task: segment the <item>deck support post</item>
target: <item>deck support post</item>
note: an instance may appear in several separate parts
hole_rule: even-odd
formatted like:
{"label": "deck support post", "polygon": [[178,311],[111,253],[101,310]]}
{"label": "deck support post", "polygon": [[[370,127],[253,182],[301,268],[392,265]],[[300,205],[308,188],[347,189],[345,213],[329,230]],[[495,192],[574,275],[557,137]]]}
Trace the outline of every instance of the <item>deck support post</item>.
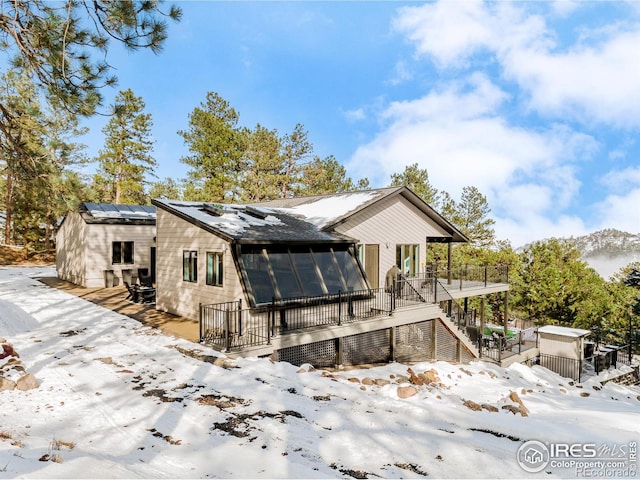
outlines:
{"label": "deck support post", "polygon": [[440,322],[440,319],[435,319],[431,321],[431,344],[432,360],[438,359],[437,358],[437,353],[436,349],[437,345],[437,327],[436,322]]}
{"label": "deck support post", "polygon": [[479,338],[480,340],[479,345],[479,349],[480,359],[483,355],[483,342],[482,340],[484,336],[485,318],[485,304],[486,298],[483,294],[481,297],[481,310],[480,319]]}

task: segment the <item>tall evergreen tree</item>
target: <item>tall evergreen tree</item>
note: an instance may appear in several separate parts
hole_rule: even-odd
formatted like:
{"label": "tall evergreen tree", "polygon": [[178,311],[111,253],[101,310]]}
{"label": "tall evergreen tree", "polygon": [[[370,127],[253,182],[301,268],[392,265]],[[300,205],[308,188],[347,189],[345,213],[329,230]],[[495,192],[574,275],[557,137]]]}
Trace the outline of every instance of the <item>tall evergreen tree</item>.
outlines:
{"label": "tall evergreen tree", "polygon": [[253,131],[245,131],[247,141],[244,156],[245,173],[241,182],[242,200],[246,202],[257,202],[275,199],[280,197],[283,180],[283,158],[281,154],[281,140],[276,130],[270,130],[258,124]]}
{"label": "tall evergreen tree", "polygon": [[490,209],[486,197],[480,193],[476,187],[468,186],[463,188],[461,199],[455,206],[455,213],[449,218],[461,231],[470,241],[470,245],[476,247],[489,247],[495,242],[495,233],[493,229],[495,221],[489,217]]}
{"label": "tall evergreen tree", "polygon": [[333,194],[353,190],[353,183],[351,179],[347,177],[345,168],[331,155],[323,159],[316,156],[313,161],[303,166],[302,170],[301,185],[298,191],[299,194],[304,195]]}
{"label": "tall evergreen tree", "polygon": [[302,124],[296,124],[292,132],[284,136],[282,140],[282,150],[283,168],[280,192],[281,198],[286,198],[294,196],[299,188],[300,177],[305,161],[311,157],[313,153],[313,146],[308,137],[308,133],[304,128]]}
{"label": "tall evergreen tree", "polygon": [[189,114],[189,130],[179,130],[189,151],[189,155],[181,158],[181,161],[190,167],[188,174],[188,183],[185,190],[185,199],[198,200],[218,202],[235,201],[239,198],[240,177],[243,171],[243,159],[246,143],[246,137],[243,131],[238,128],[239,115],[231,105],[216,93],[208,92],[205,100]]}
{"label": "tall evergreen tree", "polygon": [[94,185],[100,196],[102,201],[115,203],[136,204],[145,203],[145,175],[153,175],[156,163],[152,156],[153,144],[151,137],[152,118],[150,114],[144,113],[145,105],[141,97],[136,97],[131,89],[119,92],[112,107],[112,117],[102,131],[105,135],[105,144],[98,157],[99,167],[94,179]]}
{"label": "tall evergreen tree", "polygon": [[406,166],[404,171],[399,174],[395,173],[391,175],[391,182],[390,186],[400,186],[405,185],[434,208],[438,208],[440,197],[439,191],[431,185],[427,169],[420,169],[417,163]]}
{"label": "tall evergreen tree", "polygon": [[[92,115],[101,101],[100,89],[106,85],[114,85],[116,80],[112,73],[112,67],[105,61],[109,38],[120,42],[130,49],[150,48],[153,52],[159,52],[167,36],[167,30],[164,19],[180,20],[182,10],[171,5],[166,13],[160,7],[160,1],[96,0],[67,0],[56,2],[44,0],[19,1],[1,0],[0,9],[0,31],[2,35],[2,48],[11,57],[13,66],[20,68],[29,74],[36,86],[44,92],[47,98],[54,99],[65,109],[77,115]],[[6,103],[0,101],[0,132],[22,159],[30,155],[19,151],[27,147],[11,127],[13,113]],[[96,52],[98,60],[91,56]]]}

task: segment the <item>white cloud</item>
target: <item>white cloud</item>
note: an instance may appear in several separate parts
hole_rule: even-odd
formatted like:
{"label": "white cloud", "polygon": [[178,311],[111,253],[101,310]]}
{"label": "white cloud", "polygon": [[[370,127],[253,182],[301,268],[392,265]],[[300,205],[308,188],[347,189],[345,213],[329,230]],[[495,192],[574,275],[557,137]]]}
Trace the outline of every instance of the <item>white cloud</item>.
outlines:
{"label": "white cloud", "polygon": [[366,119],[366,115],[364,109],[365,108],[357,108],[359,109],[349,110],[344,112],[343,114],[348,121],[353,122],[355,122]]}
{"label": "white cloud", "polygon": [[[560,210],[574,199],[580,187],[574,163],[578,158],[588,157],[597,147],[591,137],[571,131],[568,127],[553,126],[541,131],[530,131],[510,124],[497,113],[509,97],[482,75],[474,75],[467,84],[462,82],[412,101],[392,103],[381,115],[384,125],[376,138],[356,151],[346,168],[358,178],[368,176],[373,185],[387,185],[391,174],[402,172],[406,166],[415,163],[428,171],[432,185],[458,198],[463,187],[471,185],[477,187],[487,197],[494,217],[501,218],[506,226],[520,223],[528,236],[542,233],[529,227],[530,221],[547,216],[551,218],[560,216]],[[540,221],[535,222],[555,232],[558,220]],[[563,224],[574,227],[581,222],[577,219],[564,219]]]}
{"label": "white cloud", "polygon": [[[627,190],[631,187],[640,187],[640,167],[631,167],[621,170],[614,170],[607,173],[602,179],[603,184],[613,190]],[[640,223],[640,216],[638,220]]]}
{"label": "white cloud", "polygon": [[595,212],[598,217],[601,228],[614,228],[636,234],[640,233],[640,188],[637,188],[624,195],[609,195],[606,199],[595,206]]}
{"label": "white cloud", "polygon": [[[541,15],[532,13],[533,5],[539,8],[542,4],[500,2],[494,3],[441,1],[423,6],[399,9],[393,26],[413,43],[417,57],[429,57],[439,69],[467,67],[479,53],[489,53],[497,63],[506,79],[517,82],[529,101],[530,107],[547,116],[571,116],[574,120],[587,122],[605,122],[626,127],[640,125],[640,65],[638,61],[639,25],[631,22],[610,24],[605,28],[581,28],[573,45],[559,47],[556,32],[552,31]],[[549,5],[557,10],[558,5],[575,8],[581,4],[555,4]]]}

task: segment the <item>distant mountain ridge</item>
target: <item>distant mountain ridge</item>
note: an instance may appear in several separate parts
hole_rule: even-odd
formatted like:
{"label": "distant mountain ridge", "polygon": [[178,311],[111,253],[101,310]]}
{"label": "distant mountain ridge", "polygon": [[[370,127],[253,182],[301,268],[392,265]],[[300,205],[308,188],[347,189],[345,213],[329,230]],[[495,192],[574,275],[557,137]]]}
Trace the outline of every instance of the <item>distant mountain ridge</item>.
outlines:
{"label": "distant mountain ridge", "polygon": [[564,240],[574,243],[576,247],[581,254],[581,258],[585,261],[604,278],[608,279],[633,262],[640,262],[640,234],[633,234],[615,229],[604,229],[582,236],[565,238]]}
{"label": "distant mountain ridge", "polygon": [[583,258],[596,257],[600,256],[611,257],[627,256],[630,254],[640,255],[640,234],[633,234],[615,229],[604,229],[589,234],[577,237],[568,237],[567,241],[575,243]]}

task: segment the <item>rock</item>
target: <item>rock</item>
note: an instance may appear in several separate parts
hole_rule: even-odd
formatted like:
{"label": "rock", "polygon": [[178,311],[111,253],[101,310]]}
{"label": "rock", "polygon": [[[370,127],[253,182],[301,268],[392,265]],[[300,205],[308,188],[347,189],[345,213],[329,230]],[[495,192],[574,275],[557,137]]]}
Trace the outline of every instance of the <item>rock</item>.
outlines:
{"label": "rock", "polygon": [[416,375],[414,371],[410,368],[408,368],[407,371],[409,375],[409,379],[410,383],[411,383],[418,386],[423,386],[424,382],[421,378]]}
{"label": "rock", "polygon": [[8,343],[7,342],[7,340],[5,338],[1,337],[0,338],[0,344]]}
{"label": "rock", "polygon": [[527,416],[527,414],[524,414],[521,410],[519,405],[507,404],[509,405],[504,405],[503,404],[502,409],[507,410],[514,414],[520,413],[523,416]]}
{"label": "rock", "polygon": [[440,382],[440,378],[439,378],[436,370],[432,368],[432,369],[429,370],[424,372],[424,376],[426,383],[430,384],[433,383],[438,383]]}
{"label": "rock", "polygon": [[0,391],[11,390],[15,389],[16,385],[17,384],[13,381],[0,376]]}
{"label": "rock", "polygon": [[419,392],[418,391],[415,387],[410,385],[411,386],[399,386],[397,389],[397,393],[398,397],[403,399],[411,397],[417,394]]}
{"label": "rock", "polygon": [[365,385],[373,385],[375,384],[374,380],[369,377],[366,377],[362,379],[362,384]]}
{"label": "rock", "polygon": [[585,397],[587,397],[591,395],[587,392],[582,392],[581,391],[580,396]]}
{"label": "rock", "polygon": [[498,412],[499,410],[496,406],[488,404],[487,405],[486,403],[481,405],[483,409],[492,412]]}
{"label": "rock", "polygon": [[560,388],[559,391],[564,394],[568,393],[567,392],[567,390],[563,388]]}
{"label": "rock", "polygon": [[376,379],[375,382],[376,385],[378,386],[382,386],[389,385],[391,382],[389,380],[383,379]]}
{"label": "rock", "polygon": [[348,378],[348,381],[354,383],[360,383],[360,379],[359,379],[356,377],[352,377]]}
{"label": "rock", "polygon": [[484,408],[481,405],[473,401],[469,400],[465,400],[463,404],[465,406],[470,409],[474,411],[480,411]]}
{"label": "rock", "polygon": [[409,378],[405,376],[401,375],[394,377],[395,381],[395,383],[400,384],[409,382]]}
{"label": "rock", "polygon": [[1,351],[0,352],[0,359],[3,359],[9,357],[14,357],[19,358],[19,354],[15,351],[12,345],[7,343],[2,343],[0,346]]}
{"label": "rock", "polygon": [[515,391],[511,391],[509,397],[511,401],[518,404],[520,408],[520,412],[522,416],[528,416],[529,411],[526,407],[523,402]]}
{"label": "rock", "polygon": [[39,387],[39,383],[35,377],[31,374],[27,374],[18,379],[16,383],[16,387],[18,390],[25,391],[37,388]]}

